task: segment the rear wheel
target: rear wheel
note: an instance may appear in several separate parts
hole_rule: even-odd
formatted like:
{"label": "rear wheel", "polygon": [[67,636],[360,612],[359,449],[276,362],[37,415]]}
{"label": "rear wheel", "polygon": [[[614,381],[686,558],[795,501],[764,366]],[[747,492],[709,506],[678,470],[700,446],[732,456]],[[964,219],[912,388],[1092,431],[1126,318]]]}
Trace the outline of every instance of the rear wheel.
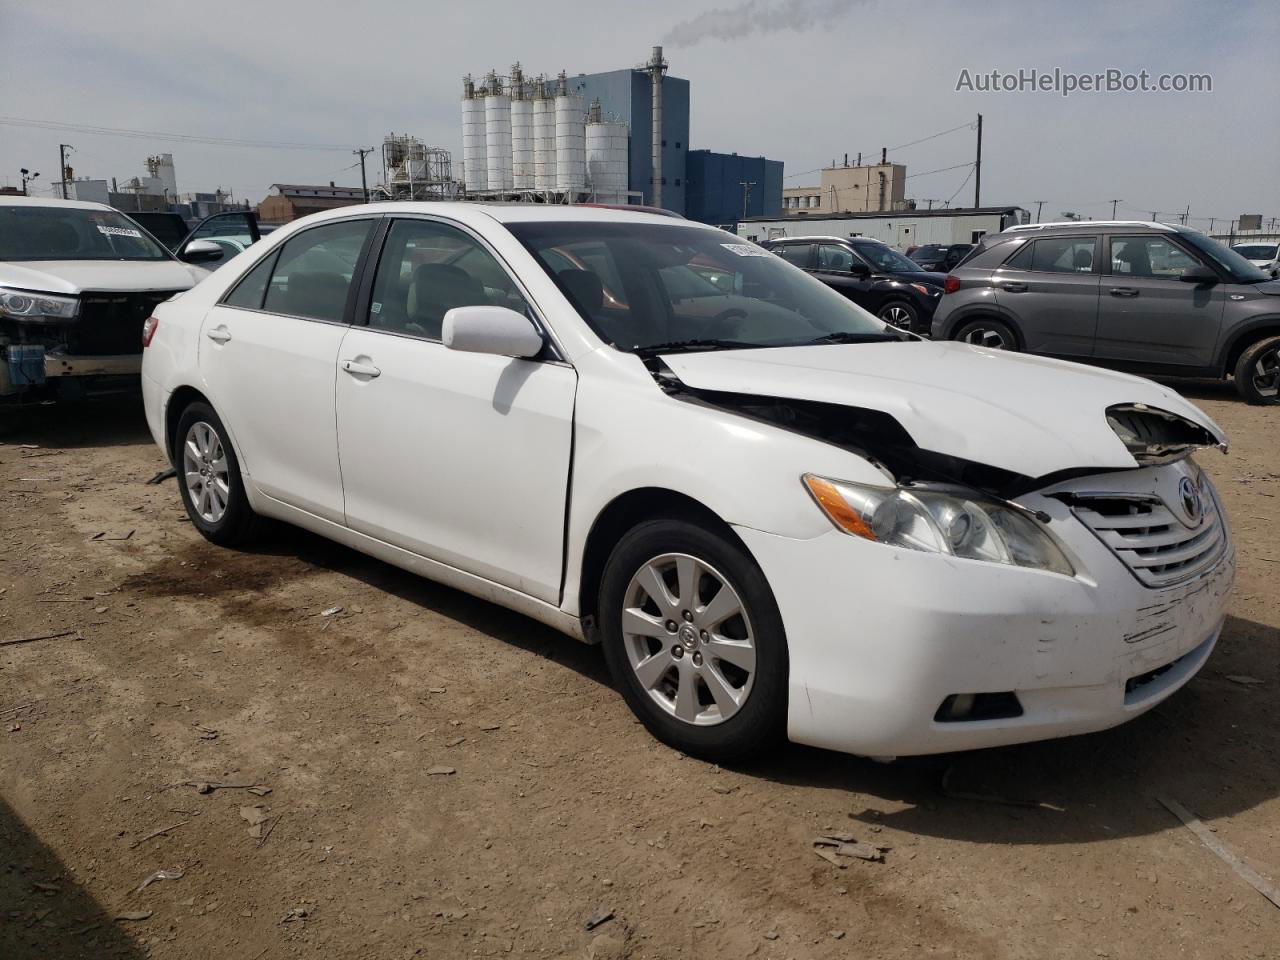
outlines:
{"label": "rear wheel", "polygon": [[882,306],[877,314],[878,318],[894,327],[913,332],[918,318],[918,313],[915,307],[904,301],[890,301]]}
{"label": "rear wheel", "polygon": [[1010,327],[1001,321],[986,319],[980,319],[966,323],[957,330],[954,339],[976,346],[992,349],[1014,351],[1018,350],[1017,341]]}
{"label": "rear wheel", "polygon": [[630,707],[655,737],[683,752],[715,762],[728,762],[762,752],[781,738],[785,724],[788,660],[780,613],[764,575],[742,548],[724,535],[684,520],[660,520],[643,523],[626,534],[611,554],[602,578],[598,608],[605,657],[615,682]]}
{"label": "rear wheel", "polygon": [[1237,391],[1250,404],[1267,405],[1280,403],[1280,337],[1267,337],[1248,347],[1240,357],[1234,371],[1234,380]]}
{"label": "rear wheel", "polygon": [[174,439],[174,457],[181,497],[193,525],[206,539],[223,546],[235,546],[248,542],[255,531],[257,517],[248,502],[237,458],[223,424],[213,409],[206,403],[194,402],[185,409],[179,418]]}

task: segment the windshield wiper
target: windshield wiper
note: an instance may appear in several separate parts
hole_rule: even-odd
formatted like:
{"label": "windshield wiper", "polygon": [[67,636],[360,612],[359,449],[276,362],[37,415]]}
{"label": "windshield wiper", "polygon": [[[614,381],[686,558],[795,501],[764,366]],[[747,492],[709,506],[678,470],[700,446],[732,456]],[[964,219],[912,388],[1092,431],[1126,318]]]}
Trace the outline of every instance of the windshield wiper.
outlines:
{"label": "windshield wiper", "polygon": [[843,331],[836,331],[807,341],[803,341],[803,345],[838,343],[904,342],[907,338],[897,334],[883,333],[859,333]]}
{"label": "windshield wiper", "polygon": [[725,339],[703,338],[695,338],[648,345],[635,348],[636,353],[643,356],[666,353],[701,351],[723,349],[739,349],[760,347],[760,344]]}

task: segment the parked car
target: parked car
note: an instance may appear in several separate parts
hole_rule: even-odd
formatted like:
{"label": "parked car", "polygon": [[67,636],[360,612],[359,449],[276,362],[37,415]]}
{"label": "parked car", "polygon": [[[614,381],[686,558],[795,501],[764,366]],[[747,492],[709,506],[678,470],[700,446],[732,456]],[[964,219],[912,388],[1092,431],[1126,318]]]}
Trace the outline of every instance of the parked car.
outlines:
{"label": "parked car", "polygon": [[794,237],[766,241],[760,245],[814,276],[852,301],[893,326],[914,332],[927,333],[934,312],[942,294],[943,275],[928,272],[884,243],[870,238]]}
{"label": "parked car", "polygon": [[1272,243],[1242,243],[1233,245],[1232,249],[1274,278],[1280,277],[1280,244]]}
{"label": "parked car", "polygon": [[190,227],[182,216],[176,212],[150,211],[129,214],[172,252],[179,253],[190,243],[199,240],[207,240],[219,248],[219,256],[206,259],[201,263],[209,270],[216,269],[271,231],[271,227],[260,227],[255,211],[228,211],[211,215]]}
{"label": "parked car", "polygon": [[141,326],[157,304],[190,288],[209,272],[198,265],[221,257],[222,250],[197,242],[188,245],[181,260],[164,248],[133,220],[101,203],[0,196],[0,398],[28,397],[51,392],[64,397],[80,397],[87,387],[124,377],[135,383],[141,366]]}
{"label": "parked car", "polygon": [[[1183,686],[1206,662],[1219,636],[1234,571],[1234,549],[1214,488],[1190,452],[1226,442],[1217,424],[1170,389],[1134,377],[915,337],[893,329],[779,257],[708,226],[650,214],[553,206],[391,202],[314,214],[281,229],[182,297],[159,305],[144,329],[143,400],[152,435],[178,471],[180,494],[194,528],[215,545],[245,544],[260,516],[281,519],[600,644],[624,699],[655,736],[687,753],[722,761],[762,750],[779,738],[877,757],[957,750],[1100,730],[1144,713]],[[688,275],[708,276],[724,275],[723,310],[683,311]]]}
{"label": "parked car", "polygon": [[919,264],[922,269],[935,272],[946,273],[959,263],[969,251],[973,249],[974,244],[964,243],[955,244],[927,244],[914,248],[907,254],[908,258]]}
{"label": "parked car", "polygon": [[1105,364],[1146,374],[1233,379],[1239,394],[1252,403],[1280,403],[1280,284],[1222,243],[1181,225],[1122,221],[1086,221],[1013,227],[983,239],[982,248],[946,277],[946,293],[933,320],[933,338],[958,340],[995,349],[1015,350]]}

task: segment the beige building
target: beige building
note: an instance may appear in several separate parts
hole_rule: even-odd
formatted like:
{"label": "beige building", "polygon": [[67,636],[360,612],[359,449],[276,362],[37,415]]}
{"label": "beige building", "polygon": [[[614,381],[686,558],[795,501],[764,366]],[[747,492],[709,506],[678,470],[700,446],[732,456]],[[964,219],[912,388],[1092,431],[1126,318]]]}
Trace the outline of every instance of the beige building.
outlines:
{"label": "beige building", "polygon": [[809,216],[839,213],[863,213],[901,209],[904,204],[906,166],[901,164],[883,163],[873,165],[835,166],[822,168],[819,186],[785,188],[783,192],[783,216]]}

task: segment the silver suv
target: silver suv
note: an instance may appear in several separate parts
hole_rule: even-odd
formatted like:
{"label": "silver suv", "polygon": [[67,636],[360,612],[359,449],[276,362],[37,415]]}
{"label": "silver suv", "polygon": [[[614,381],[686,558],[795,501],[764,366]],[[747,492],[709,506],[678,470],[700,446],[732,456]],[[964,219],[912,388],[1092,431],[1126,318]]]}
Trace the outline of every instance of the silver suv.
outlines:
{"label": "silver suv", "polygon": [[933,339],[952,339],[996,349],[1016,350],[1108,365],[1148,375],[1233,378],[1238,392],[1251,403],[1280,404],[1280,284],[1229,247],[1184,226],[1132,221],[1086,221],[1017,226],[987,237],[948,277],[931,328]]}

